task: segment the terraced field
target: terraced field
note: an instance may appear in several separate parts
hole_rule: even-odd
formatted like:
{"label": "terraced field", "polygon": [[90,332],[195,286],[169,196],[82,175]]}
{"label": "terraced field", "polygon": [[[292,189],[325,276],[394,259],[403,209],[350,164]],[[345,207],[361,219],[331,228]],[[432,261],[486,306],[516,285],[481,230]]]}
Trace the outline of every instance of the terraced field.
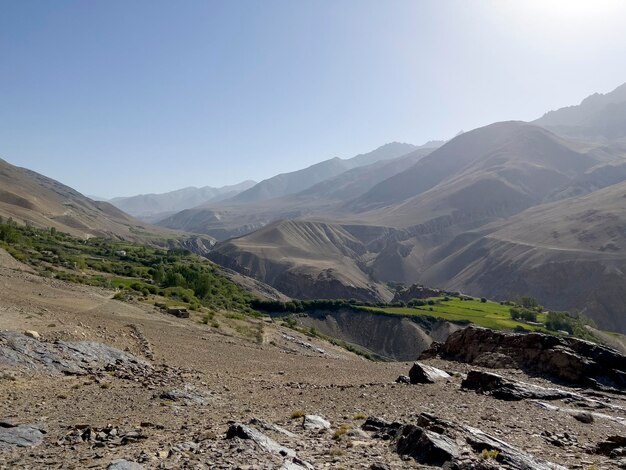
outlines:
{"label": "terraced field", "polygon": [[[442,297],[429,299],[434,301],[434,305],[428,305],[412,307],[364,307],[370,310],[402,315],[420,315],[431,316],[453,321],[469,321],[480,326],[496,329],[510,329],[520,326],[526,329],[533,330],[546,331],[543,326],[512,320],[509,312],[510,306],[491,301],[482,302],[478,299],[462,300],[453,296],[447,300]],[[537,323],[544,323],[546,318],[544,314],[537,314]]]}

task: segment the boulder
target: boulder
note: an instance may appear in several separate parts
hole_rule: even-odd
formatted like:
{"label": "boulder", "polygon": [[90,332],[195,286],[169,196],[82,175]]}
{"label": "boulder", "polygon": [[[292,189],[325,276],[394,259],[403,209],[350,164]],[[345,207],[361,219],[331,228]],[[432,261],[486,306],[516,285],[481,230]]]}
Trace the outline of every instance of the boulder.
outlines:
{"label": "boulder", "polygon": [[39,445],[43,439],[45,431],[36,425],[24,424],[16,424],[6,421],[0,421],[0,450],[2,450],[17,447],[33,447]]}
{"label": "boulder", "polygon": [[579,412],[572,415],[576,420],[585,424],[590,424],[594,422],[594,418],[592,414],[588,412]]}
{"label": "boulder", "polygon": [[419,362],[415,362],[409,372],[410,384],[429,384],[450,379],[450,375],[444,371],[434,367],[423,364]]}
{"label": "boulder", "polygon": [[449,437],[443,434],[438,434],[414,425],[406,425],[402,429],[397,442],[397,452],[401,455],[408,455],[414,458],[419,464],[441,466],[458,458],[461,452],[455,441]]}
{"label": "boulder", "polygon": [[479,355],[472,363],[477,366],[495,369],[502,369],[517,368],[517,363],[509,356],[505,354],[494,352],[487,352]]}
{"label": "boulder", "polygon": [[40,339],[40,335],[37,331],[31,330],[27,330],[23,334],[27,336],[36,339]]}
{"label": "boulder", "polygon": [[305,415],[303,422],[303,427],[309,429],[330,429],[331,425],[328,421],[321,417],[316,415]]}
{"label": "boulder", "polygon": [[301,459],[297,456],[295,451],[283,446],[259,431],[249,426],[236,423],[229,426],[226,437],[228,439],[239,438],[253,441],[258,447],[267,452],[282,457],[284,460],[281,469],[288,470],[313,470],[313,466],[309,463]]}

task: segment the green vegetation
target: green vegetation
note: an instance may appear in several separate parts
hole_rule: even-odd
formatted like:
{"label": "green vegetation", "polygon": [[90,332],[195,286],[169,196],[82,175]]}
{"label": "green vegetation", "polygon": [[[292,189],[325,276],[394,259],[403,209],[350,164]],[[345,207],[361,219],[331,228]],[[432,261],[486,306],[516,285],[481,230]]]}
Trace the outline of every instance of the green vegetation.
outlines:
{"label": "green vegetation", "polygon": [[[364,307],[370,310],[403,315],[421,315],[432,316],[451,321],[468,321],[480,326],[496,329],[512,329],[519,327],[531,330],[545,330],[541,325],[532,325],[511,317],[509,306],[489,301],[483,302],[479,299],[455,297],[438,297],[432,299],[410,302],[406,305],[415,305],[411,307]],[[537,313],[536,321],[545,321],[545,315]]]}
{"label": "green vegetation", "polygon": [[338,440],[343,436],[351,429],[349,425],[345,423],[343,423],[337,428],[333,434],[332,439],[337,440]]}
{"label": "green vegetation", "polygon": [[[167,249],[116,240],[96,238],[82,239],[59,232],[53,228],[47,230],[19,225],[10,219],[4,221],[0,216],[0,246],[17,259],[32,266],[42,275],[72,282],[113,289],[117,289],[113,299],[127,301],[159,296],[159,307],[183,305],[193,311],[199,311],[202,323],[218,328],[220,324],[214,317],[215,312],[225,312],[221,318],[236,321],[244,320],[249,315],[257,316],[260,312],[289,314],[283,320],[285,325],[313,337],[321,338],[370,359],[370,354],[348,343],[325,336],[313,329],[299,329],[294,314],[318,311],[336,311],[347,308],[356,313],[370,311],[401,315],[419,315],[439,318],[451,321],[470,322],[487,328],[561,332],[592,340],[596,340],[585,326],[592,324],[585,317],[565,312],[546,312],[533,297],[522,297],[513,302],[493,302],[483,298],[474,298],[459,294],[387,304],[359,302],[355,299],[329,300],[294,300],[287,302],[259,300],[223,276],[216,265],[186,250],[178,248]],[[259,342],[264,338],[262,328],[238,325],[239,330]]]}
{"label": "green vegetation", "polygon": [[51,229],[47,230],[18,225],[11,220],[0,220],[0,246],[17,259],[37,269],[42,275],[72,282],[120,290],[114,297],[119,300],[158,295],[170,300],[165,305],[184,305],[193,310],[204,308],[215,311],[224,310],[250,315],[258,315],[250,306],[253,296],[223,276],[214,264],[203,258],[180,248],[165,249],[157,247],[100,238],[80,239]]}
{"label": "green vegetation", "polygon": [[481,457],[485,460],[496,460],[499,455],[499,451],[494,449],[488,450],[490,449],[483,449],[481,453]]}

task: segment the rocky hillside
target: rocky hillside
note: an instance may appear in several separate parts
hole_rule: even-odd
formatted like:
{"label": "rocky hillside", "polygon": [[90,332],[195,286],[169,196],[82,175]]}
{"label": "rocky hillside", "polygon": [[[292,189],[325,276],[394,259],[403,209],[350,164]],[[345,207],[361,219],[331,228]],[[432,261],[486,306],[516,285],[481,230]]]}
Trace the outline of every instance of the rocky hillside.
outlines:
{"label": "rocky hillside", "polygon": [[[193,315],[187,319],[174,317],[143,303],[126,303],[111,299],[112,291],[37,277],[14,261],[8,269],[0,251],[0,369],[0,468],[88,467],[114,469],[183,468],[224,469],[241,468],[360,468],[397,470],[409,468],[555,469],[576,468],[622,469],[625,443],[623,436],[626,404],[623,395],[603,382],[582,384],[562,377],[557,384],[549,373],[527,375],[525,360],[541,354],[547,364],[559,365],[565,359],[571,372],[583,373],[591,367],[599,380],[607,370],[617,370],[610,357],[623,367],[624,359],[613,352],[544,335],[502,335],[479,329],[461,330],[419,362],[370,362],[315,337],[308,337],[269,319],[240,320],[225,314],[216,315],[217,327]],[[473,356],[454,357],[465,344]],[[489,355],[479,349],[490,344]]]}

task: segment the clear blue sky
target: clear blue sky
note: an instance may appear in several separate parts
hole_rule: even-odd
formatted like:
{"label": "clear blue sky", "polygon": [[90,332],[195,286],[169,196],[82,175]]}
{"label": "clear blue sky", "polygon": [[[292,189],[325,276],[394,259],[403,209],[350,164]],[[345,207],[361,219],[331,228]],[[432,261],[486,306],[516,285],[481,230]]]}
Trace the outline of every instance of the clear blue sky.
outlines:
{"label": "clear blue sky", "polygon": [[626,42],[623,30],[626,2],[559,0],[490,1],[248,0],[166,0],[0,0],[0,157],[57,179],[85,193],[107,197],[165,191],[192,185],[225,185],[248,179],[259,180],[335,156],[350,157],[391,141],[422,143],[503,119],[533,120],[547,110],[578,102],[592,92],[607,92],[626,81]]}

